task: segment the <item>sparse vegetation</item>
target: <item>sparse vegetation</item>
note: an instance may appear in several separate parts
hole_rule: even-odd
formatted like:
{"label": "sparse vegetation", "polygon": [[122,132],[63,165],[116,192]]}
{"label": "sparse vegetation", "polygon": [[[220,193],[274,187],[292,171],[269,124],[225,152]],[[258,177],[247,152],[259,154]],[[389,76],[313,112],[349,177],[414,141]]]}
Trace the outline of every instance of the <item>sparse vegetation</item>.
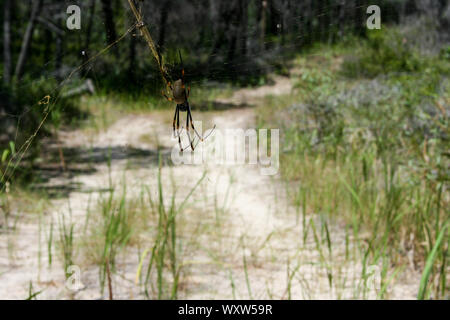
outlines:
{"label": "sparse vegetation", "polygon": [[[447,273],[449,239],[447,230],[449,222],[448,171],[449,162],[448,147],[448,106],[450,99],[449,62],[441,57],[425,58],[410,49],[402,49],[401,37],[394,31],[387,30],[369,37],[360,57],[354,62],[344,62],[338,70],[330,71],[344,53],[320,47],[321,55],[297,59],[300,70],[297,94],[284,100],[270,99],[262,109],[261,126],[282,127],[284,152],[281,164],[282,175],[289,181],[288,187],[293,203],[309,215],[323,213],[326,219],[340,220],[347,225],[347,231],[355,240],[364,265],[389,265],[395,268],[411,265],[424,273],[418,298],[445,298],[448,291]],[[384,34],[388,34],[399,47],[391,50],[385,43]],[[383,281],[392,270],[386,266]],[[358,80],[345,77],[349,75],[358,75]],[[273,121],[274,108],[278,116]]]}
{"label": "sparse vegetation", "polygon": [[[67,2],[33,0],[30,5],[6,0],[4,4],[0,99],[0,234],[2,266],[0,276],[13,279],[0,286],[0,297],[34,299],[217,299],[449,299],[449,174],[450,57],[448,4],[443,1],[378,1],[383,13],[381,30],[366,29],[366,2],[305,0],[191,1],[163,1],[78,1],[83,11],[83,28],[75,32],[62,32]],[[217,131],[251,127],[280,129],[280,176],[265,177],[250,165],[219,165],[206,161],[201,165],[175,165],[172,131],[175,102],[163,99],[161,75],[172,82],[185,76],[195,120],[203,120],[203,131],[217,123]],[[144,17],[144,25],[134,25],[133,2]],[[210,140],[199,144],[194,157],[199,157]],[[141,41],[147,27],[154,40]],[[181,132],[190,129],[182,113]],[[233,143],[216,152],[228,152]],[[167,94],[174,94],[167,81]]]}

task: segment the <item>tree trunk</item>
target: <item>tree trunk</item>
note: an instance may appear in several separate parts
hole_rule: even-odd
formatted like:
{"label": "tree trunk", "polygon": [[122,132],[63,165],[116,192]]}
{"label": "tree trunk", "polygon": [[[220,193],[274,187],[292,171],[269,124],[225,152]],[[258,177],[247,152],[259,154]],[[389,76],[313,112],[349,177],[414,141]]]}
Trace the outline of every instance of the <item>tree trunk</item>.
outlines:
{"label": "tree trunk", "polygon": [[341,0],[339,4],[337,9],[338,15],[338,37],[341,38],[345,35],[347,29],[345,21],[345,17],[347,12],[346,9],[347,8],[345,0]]}
{"label": "tree trunk", "polygon": [[315,13],[313,3],[312,1],[308,1],[308,3],[305,11],[303,21],[304,19],[304,28],[301,34],[303,39],[305,43],[309,44],[313,42],[314,40],[314,27],[313,29],[314,13]]}
{"label": "tree trunk", "polygon": [[44,64],[51,60],[52,52],[52,50],[53,36],[51,31],[47,29],[44,33],[45,43],[45,47],[43,57],[44,59],[43,64]]}
{"label": "tree trunk", "polygon": [[11,32],[10,28],[11,22],[11,0],[5,0],[4,7],[4,12],[3,35],[3,82],[5,85],[9,85],[11,80],[12,63],[11,56],[11,49],[10,45],[11,39]]}
{"label": "tree trunk", "polygon": [[36,19],[41,9],[42,4],[42,0],[34,0],[32,6],[30,18],[24,35],[20,53],[19,56],[15,71],[15,76],[16,80],[20,80],[23,73],[26,60],[34,29],[35,25]]}
{"label": "tree trunk", "polygon": [[129,60],[128,71],[128,75],[132,83],[135,84],[135,78],[136,58],[136,37],[131,35],[130,40],[129,55],[128,62]]}
{"label": "tree trunk", "polygon": [[58,36],[57,35],[56,42],[55,51],[56,51],[55,70],[56,74],[55,76],[58,81],[61,81],[63,77],[62,74],[62,50],[62,37]]}
{"label": "tree trunk", "polygon": [[229,26],[230,26],[228,34],[229,38],[229,43],[227,55],[227,61],[230,65],[230,68],[233,68],[233,64],[235,59],[236,49],[237,47],[239,34],[242,21],[242,8],[239,0],[237,1],[232,1],[228,12],[231,22],[230,20]]}
{"label": "tree trunk", "polygon": [[356,0],[355,3],[355,21],[356,33],[358,36],[362,36],[364,34],[365,30],[364,20],[366,16],[366,10],[367,6],[365,6],[365,1],[363,0]]}
{"label": "tree trunk", "polygon": [[289,7],[289,1],[283,0],[282,2],[281,0],[280,18],[280,22],[278,26],[278,35],[281,37],[280,42],[280,46],[284,46],[285,44],[285,33],[287,26],[287,22],[286,24]]}
{"label": "tree trunk", "polygon": [[89,14],[88,23],[86,31],[86,36],[84,46],[84,50],[87,51],[90,45],[91,40],[91,36],[93,23],[93,19],[95,12],[95,8],[96,0],[91,0],[89,5],[89,9],[90,13]]}
{"label": "tree trunk", "polygon": [[[58,81],[62,81],[63,77],[62,70],[63,48],[63,36],[61,35],[57,35],[56,39],[55,52],[56,56],[55,63],[55,76]],[[59,28],[62,24],[62,19],[58,18],[56,22],[56,26]]]}
{"label": "tree trunk", "polygon": [[[89,57],[89,50],[91,39],[92,30],[94,18],[96,4],[96,0],[90,0],[89,9],[89,15],[87,27],[86,31],[86,35],[84,43],[84,47],[82,51],[84,51],[84,54],[82,54],[82,63],[84,64],[88,61]],[[86,77],[90,69],[90,68],[87,64],[82,70],[81,72],[84,78],[85,77]]]}
{"label": "tree trunk", "polygon": [[260,34],[260,46],[261,50],[264,50],[265,48],[265,43],[266,23],[266,18],[267,4],[267,0],[262,0],[261,5],[261,15]]}
{"label": "tree trunk", "polygon": [[216,25],[215,32],[215,37],[210,55],[209,55],[207,64],[210,65],[214,57],[219,53],[219,49],[222,47],[226,40],[226,36],[230,29],[230,22],[231,18],[230,13],[227,2],[220,2],[217,16],[215,24]]}
{"label": "tree trunk", "polygon": [[160,25],[158,42],[158,46],[161,50],[165,43],[165,38],[166,30],[168,15],[172,2],[171,0],[166,0],[164,4],[163,4],[161,8],[160,19]]}
{"label": "tree trunk", "polygon": [[104,18],[104,22],[106,30],[106,34],[107,42],[108,45],[114,43],[115,40],[116,42],[117,37],[114,19],[113,11],[111,7],[111,1],[109,0],[102,0],[102,6]]}
{"label": "tree trunk", "polygon": [[247,54],[247,44],[248,16],[248,4],[249,6],[248,0],[242,0],[241,2],[240,0],[241,10],[241,15],[242,13],[241,21],[240,42],[241,50],[241,54],[244,58]]}

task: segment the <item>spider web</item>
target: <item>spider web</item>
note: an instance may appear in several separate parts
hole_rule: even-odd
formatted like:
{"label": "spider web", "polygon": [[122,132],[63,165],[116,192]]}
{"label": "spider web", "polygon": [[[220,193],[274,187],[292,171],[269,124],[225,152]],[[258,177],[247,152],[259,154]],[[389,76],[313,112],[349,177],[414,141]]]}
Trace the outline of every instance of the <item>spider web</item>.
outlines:
{"label": "spider web", "polygon": [[[133,17],[134,23],[112,43],[103,48],[85,62],[77,66],[52,90],[46,94],[18,115],[6,113],[7,117],[16,118],[17,122],[14,139],[14,143],[16,143],[21,124],[21,119],[32,110],[44,107],[41,120],[31,134],[9,159],[0,177],[0,191],[4,192],[6,184],[11,178],[20,164],[39,132],[43,127],[57,104],[60,100],[63,88],[67,86],[75,75],[85,68],[92,68],[93,63],[100,57],[109,53],[112,48],[116,46],[134,32],[139,31],[140,35],[147,43],[150,49],[149,53],[156,61],[161,76],[167,87],[170,76],[167,69],[164,56],[158,50],[154,43],[150,33],[158,26],[144,16],[142,6],[135,11],[133,10],[123,13],[129,17]],[[248,61],[233,61],[227,65],[231,71],[224,74],[214,69],[207,75],[203,77],[207,80],[227,81],[238,75],[249,71]],[[300,45],[294,41],[286,42],[280,45],[278,39],[263,39],[264,46],[278,45],[280,50],[270,51],[271,61],[266,61],[266,66],[259,68],[276,67],[284,55],[283,51],[293,49]],[[327,29],[317,31],[312,34],[305,31],[295,32],[291,31],[290,35],[299,40],[306,37],[318,38],[328,33],[329,27],[338,27],[340,22],[336,18],[336,21],[330,21]],[[327,6],[322,6],[314,16],[318,17],[337,9],[340,3],[334,3]],[[46,68],[56,61],[56,57],[47,61],[40,70],[46,79],[50,78]],[[367,4],[355,6],[346,4],[344,11],[348,12],[366,8]],[[257,26],[246,31],[246,38],[254,38],[258,36]],[[259,59],[261,54],[257,52],[248,52],[246,60]],[[18,91],[40,80],[25,82],[20,82],[17,86]],[[358,23],[359,19],[353,16],[345,19],[347,26]],[[308,14],[291,16],[291,20],[303,21]],[[189,82],[195,85],[202,85],[204,80],[193,80]],[[214,39],[202,41],[204,46],[213,44]],[[39,72],[28,73],[32,79]],[[188,76],[196,76],[195,72],[190,72]],[[207,57],[212,59],[215,55],[211,53]],[[80,79],[86,79],[86,75],[80,75]],[[147,26],[150,30],[146,36]],[[256,68],[251,65],[252,70]]]}
{"label": "spider web", "polygon": [[[63,88],[67,86],[74,75],[84,68],[92,65],[94,61],[109,51],[136,29],[138,23],[134,23],[121,35],[112,43],[108,45],[99,51],[93,56],[83,63],[74,68],[64,80],[63,80],[50,92],[30,106],[25,108],[25,110],[18,115],[7,113],[4,115],[17,119],[17,123],[14,138],[14,143],[16,144],[20,127],[21,119],[32,110],[38,107],[46,106],[45,107],[42,113],[42,119],[32,133],[19,148],[11,156],[7,162],[5,168],[0,177],[0,182],[2,182],[0,191],[4,192],[5,188],[29,149],[37,135],[44,125],[52,111],[60,100]],[[18,91],[28,85],[38,82],[38,80],[27,83],[22,83],[16,87]],[[57,59],[55,58],[49,61],[43,66],[45,67],[49,65]],[[87,77],[82,75],[81,79],[85,79]]]}

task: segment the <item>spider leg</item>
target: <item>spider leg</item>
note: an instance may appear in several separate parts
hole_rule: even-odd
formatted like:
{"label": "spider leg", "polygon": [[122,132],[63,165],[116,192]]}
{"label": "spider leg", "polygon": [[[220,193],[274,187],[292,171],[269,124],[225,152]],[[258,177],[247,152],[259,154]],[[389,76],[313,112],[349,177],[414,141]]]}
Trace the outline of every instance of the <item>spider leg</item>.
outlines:
{"label": "spider leg", "polygon": [[174,101],[173,100],[173,98],[167,96],[164,92],[165,91],[162,91],[162,95],[170,102]]}
{"label": "spider leg", "polygon": [[183,61],[182,59],[181,52],[182,51],[178,50],[179,51],[180,65],[181,63],[182,73],[182,78],[184,84],[184,74],[185,74]]}
{"label": "spider leg", "polygon": [[184,149],[183,148],[181,143],[181,139],[179,129],[179,106],[177,105],[176,111],[176,115],[177,121],[176,119],[177,125],[177,131],[178,141],[180,149],[180,150],[182,153]]}
{"label": "spider leg", "polygon": [[190,118],[188,113],[187,112],[186,119],[186,130],[188,137],[190,145],[192,150],[194,151],[193,140],[191,140],[191,138],[189,128],[189,122]]}
{"label": "spider leg", "polygon": [[187,111],[187,115],[189,119],[190,117],[191,125],[191,126],[195,133],[199,139],[199,140],[203,142],[204,140],[204,139],[197,131],[194,126],[193,122],[192,113],[191,115],[190,105]]}
{"label": "spider leg", "polygon": [[[193,150],[195,150],[195,149],[200,142],[200,140],[197,140],[197,144],[196,142],[193,146],[194,147]],[[193,147],[189,144],[183,149],[186,150],[189,146]],[[195,136],[192,141],[192,144],[195,140]]]}
{"label": "spider leg", "polygon": [[195,133],[199,139],[199,141],[203,142],[205,140],[210,136],[215,129],[216,127],[216,125],[214,125],[212,129],[206,137],[200,135],[195,128],[193,124],[193,121],[191,113],[189,107],[188,112],[188,116],[189,116],[191,121],[191,125]]}
{"label": "spider leg", "polygon": [[178,107],[176,107],[174,116],[173,121],[173,136],[176,137],[176,133],[175,135],[176,129],[175,124],[176,122],[178,110]]}

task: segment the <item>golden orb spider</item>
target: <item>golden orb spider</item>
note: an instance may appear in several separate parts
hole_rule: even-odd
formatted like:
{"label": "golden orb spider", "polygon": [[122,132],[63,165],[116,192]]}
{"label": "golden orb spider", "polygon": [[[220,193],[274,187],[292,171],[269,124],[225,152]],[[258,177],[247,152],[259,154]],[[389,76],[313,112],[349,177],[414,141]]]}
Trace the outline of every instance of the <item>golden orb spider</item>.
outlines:
{"label": "golden orb spider", "polygon": [[[173,120],[173,132],[174,136],[178,138],[178,141],[181,152],[185,149],[182,147],[180,133],[179,129],[180,127],[180,112],[187,112],[186,121],[186,129],[190,145],[192,150],[196,149],[195,148],[193,143],[195,138],[191,140],[190,131],[190,126],[199,139],[202,143],[209,135],[206,137],[204,137],[198,133],[193,123],[193,120],[191,110],[188,99],[190,94],[190,87],[189,85],[186,91],[185,78],[185,73],[180,50],[179,52],[180,62],[182,67],[181,74],[181,78],[175,81],[174,83],[168,82],[167,85],[170,89],[172,93],[172,97],[168,97],[163,90],[162,94],[170,102],[174,101],[177,105],[176,106],[175,114]],[[214,131],[215,127],[214,125],[213,129]],[[211,130],[210,134],[213,132]]]}

